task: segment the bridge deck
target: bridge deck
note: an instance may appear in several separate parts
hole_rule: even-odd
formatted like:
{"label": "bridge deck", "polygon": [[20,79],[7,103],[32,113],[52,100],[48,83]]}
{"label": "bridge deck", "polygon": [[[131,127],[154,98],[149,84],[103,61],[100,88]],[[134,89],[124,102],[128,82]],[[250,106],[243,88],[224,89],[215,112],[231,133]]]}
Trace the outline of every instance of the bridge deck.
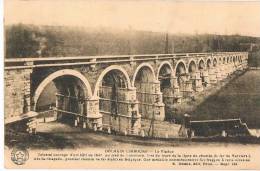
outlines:
{"label": "bridge deck", "polygon": [[216,56],[214,57],[225,55],[231,55],[233,56],[247,54],[247,52],[215,52],[211,53],[185,53],[163,54],[151,54],[129,55],[124,55],[102,56],[89,56],[67,57],[53,57],[31,58],[18,58],[6,59],[4,60],[5,64],[5,70],[12,69],[19,69],[39,67],[64,66],[75,65],[88,65],[102,63],[127,62],[131,62],[151,60],[175,59],[183,58],[196,57],[200,58],[205,57]]}

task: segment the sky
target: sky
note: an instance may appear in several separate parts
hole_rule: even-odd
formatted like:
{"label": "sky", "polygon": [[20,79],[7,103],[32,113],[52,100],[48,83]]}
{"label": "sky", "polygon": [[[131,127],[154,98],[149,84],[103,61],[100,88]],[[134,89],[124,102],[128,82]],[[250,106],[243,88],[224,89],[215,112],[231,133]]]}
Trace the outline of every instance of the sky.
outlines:
{"label": "sky", "polygon": [[6,0],[4,6],[4,23],[7,25],[19,23],[41,25],[60,25],[98,28],[99,27],[106,27],[118,29],[123,29],[146,30],[158,32],[201,34],[205,33],[216,34],[239,34],[243,35],[256,36],[260,37],[260,1],[250,2],[224,2],[190,1],[154,0],[150,1],[146,0],[139,1],[135,0],[123,0],[125,1],[113,0],[108,1],[102,0],[95,1],[93,0],[11,0]]}

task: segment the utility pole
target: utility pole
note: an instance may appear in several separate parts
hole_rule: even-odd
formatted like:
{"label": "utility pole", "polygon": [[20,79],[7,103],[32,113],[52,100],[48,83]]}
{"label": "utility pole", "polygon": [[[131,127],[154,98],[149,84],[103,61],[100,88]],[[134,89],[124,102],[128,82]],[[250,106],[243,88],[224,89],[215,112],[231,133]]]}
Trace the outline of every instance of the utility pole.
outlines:
{"label": "utility pole", "polygon": [[173,37],[171,40],[171,45],[172,49],[171,47],[171,53],[175,53],[175,45]]}
{"label": "utility pole", "polygon": [[168,36],[168,32],[166,32],[165,41],[165,54],[168,54],[169,52],[169,41],[168,38],[169,40]]}
{"label": "utility pole", "polygon": [[128,54],[131,55],[133,54],[133,49],[132,45],[133,35],[134,33],[131,26],[128,26],[128,30],[129,34],[128,41],[127,42],[129,51]]}

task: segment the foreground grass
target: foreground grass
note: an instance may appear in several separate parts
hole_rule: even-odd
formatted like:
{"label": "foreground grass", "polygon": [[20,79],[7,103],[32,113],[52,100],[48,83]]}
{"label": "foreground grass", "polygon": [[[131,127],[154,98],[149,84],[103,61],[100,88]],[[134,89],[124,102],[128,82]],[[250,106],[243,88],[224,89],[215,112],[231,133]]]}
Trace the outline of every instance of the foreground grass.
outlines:
{"label": "foreground grass", "polygon": [[136,148],[134,147],[142,148],[149,147],[147,148],[160,147],[199,147],[203,146],[212,147],[221,147],[226,146],[229,144],[233,146],[255,145],[259,145],[260,141],[260,138],[252,137],[215,137],[197,138],[195,137],[191,139],[183,138],[167,138],[169,139],[161,138],[144,137],[128,136],[108,134],[104,132],[95,132],[77,127],[73,127],[68,125],[56,122],[51,122],[49,123],[41,123],[38,127],[39,132],[35,135],[30,135],[27,133],[17,131],[9,130],[5,133],[5,142],[6,148],[12,148],[15,146],[21,146],[32,149],[77,149],[97,147],[100,148],[115,148],[119,147],[124,148]]}

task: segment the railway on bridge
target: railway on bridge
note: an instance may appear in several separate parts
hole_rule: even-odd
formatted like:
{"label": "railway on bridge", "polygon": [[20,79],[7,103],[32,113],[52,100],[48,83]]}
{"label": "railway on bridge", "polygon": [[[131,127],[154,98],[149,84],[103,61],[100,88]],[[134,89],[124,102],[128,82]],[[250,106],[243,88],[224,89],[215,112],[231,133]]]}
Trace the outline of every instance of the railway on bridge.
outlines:
{"label": "railway on bridge", "polygon": [[41,112],[38,105],[39,98],[49,83],[53,82],[57,90],[55,106],[46,112],[54,112],[58,120],[91,129],[98,130],[106,129],[129,134],[140,134],[141,126],[141,122],[146,119],[162,121],[172,119],[165,111],[173,105],[178,104],[194,95],[194,93],[204,91],[206,87],[211,86],[224,79],[237,70],[243,70],[247,68],[248,52],[219,52],[215,53],[193,53],[159,54],[133,55],[109,56],[60,57],[38,58],[5,59],[4,77],[5,79],[5,125],[27,120]]}

